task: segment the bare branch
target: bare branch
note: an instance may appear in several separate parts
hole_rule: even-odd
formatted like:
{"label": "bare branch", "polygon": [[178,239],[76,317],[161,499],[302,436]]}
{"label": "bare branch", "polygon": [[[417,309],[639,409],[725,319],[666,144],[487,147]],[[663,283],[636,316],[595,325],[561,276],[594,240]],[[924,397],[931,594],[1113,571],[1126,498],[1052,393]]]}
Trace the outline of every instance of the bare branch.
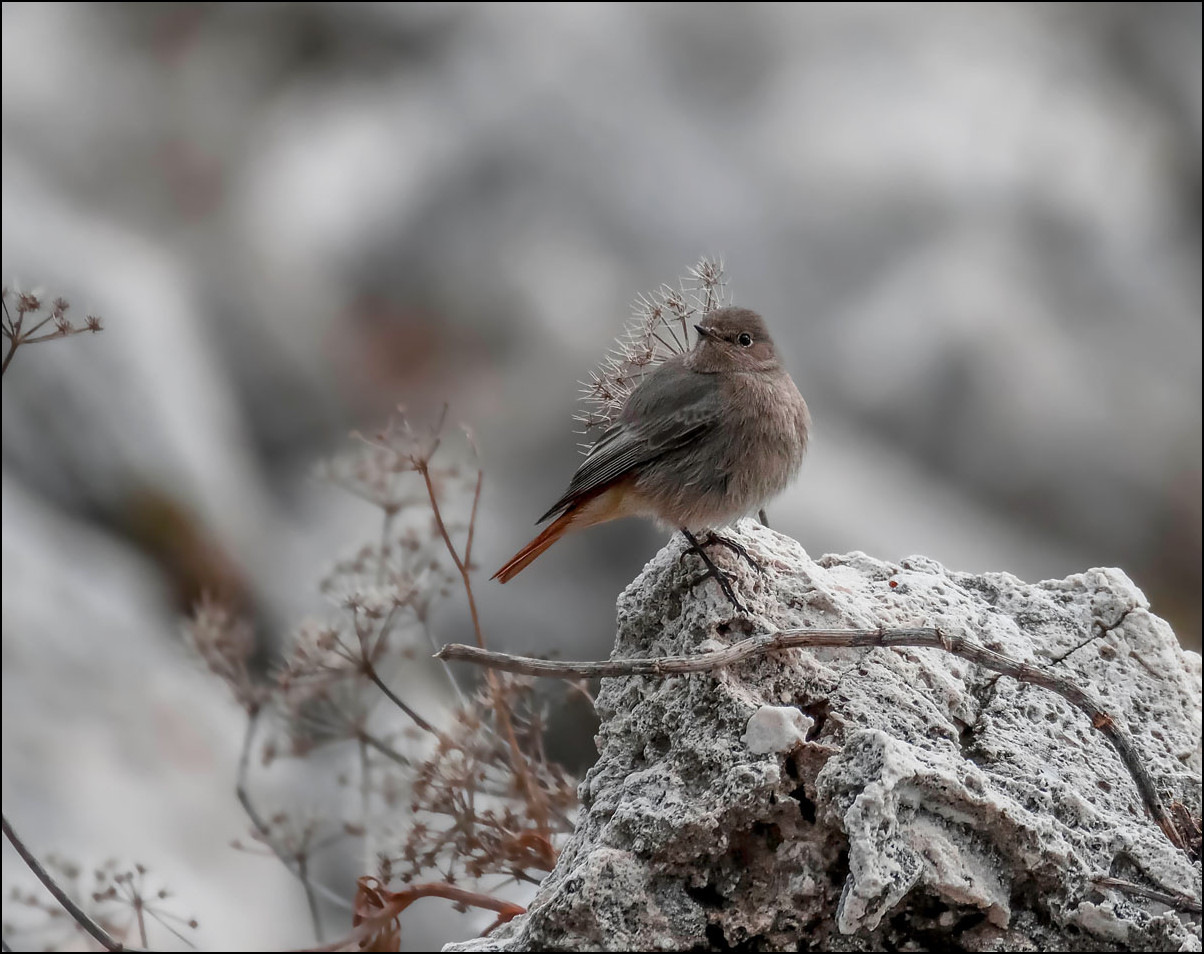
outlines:
{"label": "bare branch", "polygon": [[392,702],[406,714],[421,730],[437,735],[437,731],[431,723],[421,716],[390,689],[383,681],[372,664],[365,657],[364,664],[364,673],[385,695]]}
{"label": "bare branch", "polygon": [[478,468],[477,478],[475,484],[473,500],[468,527],[468,534],[464,554],[464,562],[470,570],[472,566],[471,556],[474,539],[484,474],[483,469]]}
{"label": "bare branch", "polygon": [[[522,906],[443,882],[416,884],[395,892],[386,889],[374,877],[360,877],[356,901],[352,932],[337,941],[320,946],[302,949],[309,952],[334,952],[344,950],[395,950],[393,943],[399,938],[400,928],[397,917],[416,901],[428,897],[444,898],[463,906],[471,906],[496,912],[499,916],[484,934],[526,911]],[[390,941],[388,947],[372,941]]]}
{"label": "bare branch", "polygon": [[374,750],[403,768],[414,769],[414,764],[412,760],[389,745],[383,740],[361,729],[355,737],[358,742]]}
{"label": "bare branch", "polygon": [[[259,716],[258,711],[249,714],[243,745],[238,764],[236,787],[236,797],[251,821],[254,828],[264,843],[291,873],[295,875],[302,883],[311,913],[316,911],[316,900],[313,896],[315,890],[340,908],[350,909],[351,905],[346,898],[322,884],[313,882],[309,877],[303,859],[294,857],[282,850],[271,836],[270,827],[251,800],[247,784],[252,743]],[[320,933],[320,926],[315,924],[315,932]]]}
{"label": "bare branch", "polygon": [[1202,909],[1201,902],[1186,895],[1159,890],[1112,877],[1093,878],[1093,884],[1102,889],[1113,889],[1129,894],[1142,897],[1162,903],[1179,910],[1196,913],[1200,913]]}
{"label": "bare branch", "polygon": [[79,907],[61,888],[32,854],[13,830],[5,815],[2,820],[4,834],[30,869],[72,918],[107,951],[123,951],[130,950],[116,940]]}
{"label": "bare branch", "polygon": [[514,673],[563,679],[642,675],[663,676],[712,671],[751,657],[782,650],[809,647],[923,647],[939,649],[1025,683],[1036,685],[1058,694],[1088,716],[1093,727],[1106,736],[1127,769],[1152,817],[1173,845],[1186,852],[1186,845],[1165,807],[1128,734],[1115,721],[1090,694],[1070,680],[1012,658],[936,628],[841,630],[796,629],[756,635],[719,650],[685,656],[622,659],[580,663],[533,659],[456,644],[445,646],[436,658],[463,661]]}

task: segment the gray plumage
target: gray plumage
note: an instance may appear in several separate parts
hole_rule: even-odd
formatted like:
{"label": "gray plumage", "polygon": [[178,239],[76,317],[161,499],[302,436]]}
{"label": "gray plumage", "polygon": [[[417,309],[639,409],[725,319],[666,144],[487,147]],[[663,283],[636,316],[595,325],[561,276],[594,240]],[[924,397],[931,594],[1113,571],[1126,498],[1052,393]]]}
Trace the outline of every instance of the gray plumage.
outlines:
{"label": "gray plumage", "polygon": [[583,504],[618,481],[629,480],[634,502],[626,511],[650,516],[678,528],[714,528],[759,508],[787,485],[799,469],[806,443],[810,415],[791,377],[780,365],[762,318],[748,309],[729,307],[709,313],[698,325],[700,339],[693,350],[662,362],[632,391],[617,422],[603,433],[574,475],[567,491],[541,518],[541,522]]}

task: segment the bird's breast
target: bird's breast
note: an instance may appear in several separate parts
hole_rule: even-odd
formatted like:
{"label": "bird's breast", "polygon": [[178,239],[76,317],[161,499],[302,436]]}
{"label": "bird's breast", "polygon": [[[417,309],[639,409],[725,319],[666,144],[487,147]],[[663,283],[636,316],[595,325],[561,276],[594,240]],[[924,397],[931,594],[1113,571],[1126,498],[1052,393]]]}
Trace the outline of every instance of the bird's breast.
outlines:
{"label": "bird's breast", "polygon": [[805,403],[789,375],[781,372],[774,374],[744,374],[731,376],[730,398],[726,403],[738,420],[726,458],[730,496],[741,504],[741,513],[754,510],[785,488],[798,471],[805,448],[808,418]]}
{"label": "bird's breast", "polygon": [[666,523],[694,528],[714,528],[753,512],[786,487],[799,468],[806,442],[807,409],[792,380],[783,373],[731,373],[722,380],[723,396],[717,422],[687,447],[652,466],[640,482],[659,503],[659,515]]}

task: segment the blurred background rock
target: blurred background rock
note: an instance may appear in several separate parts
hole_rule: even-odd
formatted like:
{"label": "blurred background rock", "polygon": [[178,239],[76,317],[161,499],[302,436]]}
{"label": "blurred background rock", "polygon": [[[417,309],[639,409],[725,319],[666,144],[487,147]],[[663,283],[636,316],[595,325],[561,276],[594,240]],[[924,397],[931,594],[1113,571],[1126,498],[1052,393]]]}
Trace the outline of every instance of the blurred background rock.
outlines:
{"label": "blurred background rock", "polygon": [[[3,382],[3,791],[5,810],[35,849],[145,861],[179,893],[208,950],[310,942],[300,894],[279,865],[225,848],[245,827],[232,794],[241,716],[179,648],[179,614],[205,588],[242,600],[273,637],[321,606],[315,583],[331,560],[377,532],[373,510],[311,479],[313,465],[404,403],[418,421],[444,403],[476,432],[487,473],[478,536],[478,599],[494,646],[582,658],[609,650],[616,595],[665,539],[651,525],[625,521],[570,538],[505,588],[485,581],[532,533],[532,521],[561,492],[579,459],[571,423],[578,386],[620,330],[635,294],[676,278],[701,255],[723,255],[734,300],[766,314],[816,422],[801,480],[770,507],[771,523],[816,554],[860,550],[890,560],[921,552],[953,568],[1049,579],[1094,566],[1123,567],[1190,648],[1199,648],[1201,591],[1201,12],[1200,4],[339,4],[5,4],[3,8],[3,269],[6,288],[42,289],[106,320],[106,332],[22,350]],[[403,926],[409,947],[471,930],[421,908]],[[464,641],[467,615],[453,604],[436,621],[443,641]],[[19,877],[6,845],[5,883]]]}

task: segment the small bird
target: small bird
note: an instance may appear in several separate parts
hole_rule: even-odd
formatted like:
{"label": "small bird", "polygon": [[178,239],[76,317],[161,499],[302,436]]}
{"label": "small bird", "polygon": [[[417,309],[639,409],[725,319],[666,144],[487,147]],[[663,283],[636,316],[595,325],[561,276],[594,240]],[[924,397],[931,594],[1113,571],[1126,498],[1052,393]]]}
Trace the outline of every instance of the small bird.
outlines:
{"label": "small bird", "polygon": [[[692,350],[672,356],[654,368],[629,395],[616,422],[603,432],[575,473],[567,490],[537,522],[556,519],[493,575],[505,584],[566,533],[630,515],[649,517],[671,528],[681,530],[736,609],[744,611],[725,577],[707,556],[703,547],[718,543],[728,546],[755,563],[742,546],[713,532],[741,516],[755,512],[787,486],[799,469],[807,441],[810,420],[807,406],[790,375],[782,367],[762,316],[744,307],[725,307],[707,313],[695,327],[699,337]],[[693,530],[712,530],[705,543],[700,545]]]}

